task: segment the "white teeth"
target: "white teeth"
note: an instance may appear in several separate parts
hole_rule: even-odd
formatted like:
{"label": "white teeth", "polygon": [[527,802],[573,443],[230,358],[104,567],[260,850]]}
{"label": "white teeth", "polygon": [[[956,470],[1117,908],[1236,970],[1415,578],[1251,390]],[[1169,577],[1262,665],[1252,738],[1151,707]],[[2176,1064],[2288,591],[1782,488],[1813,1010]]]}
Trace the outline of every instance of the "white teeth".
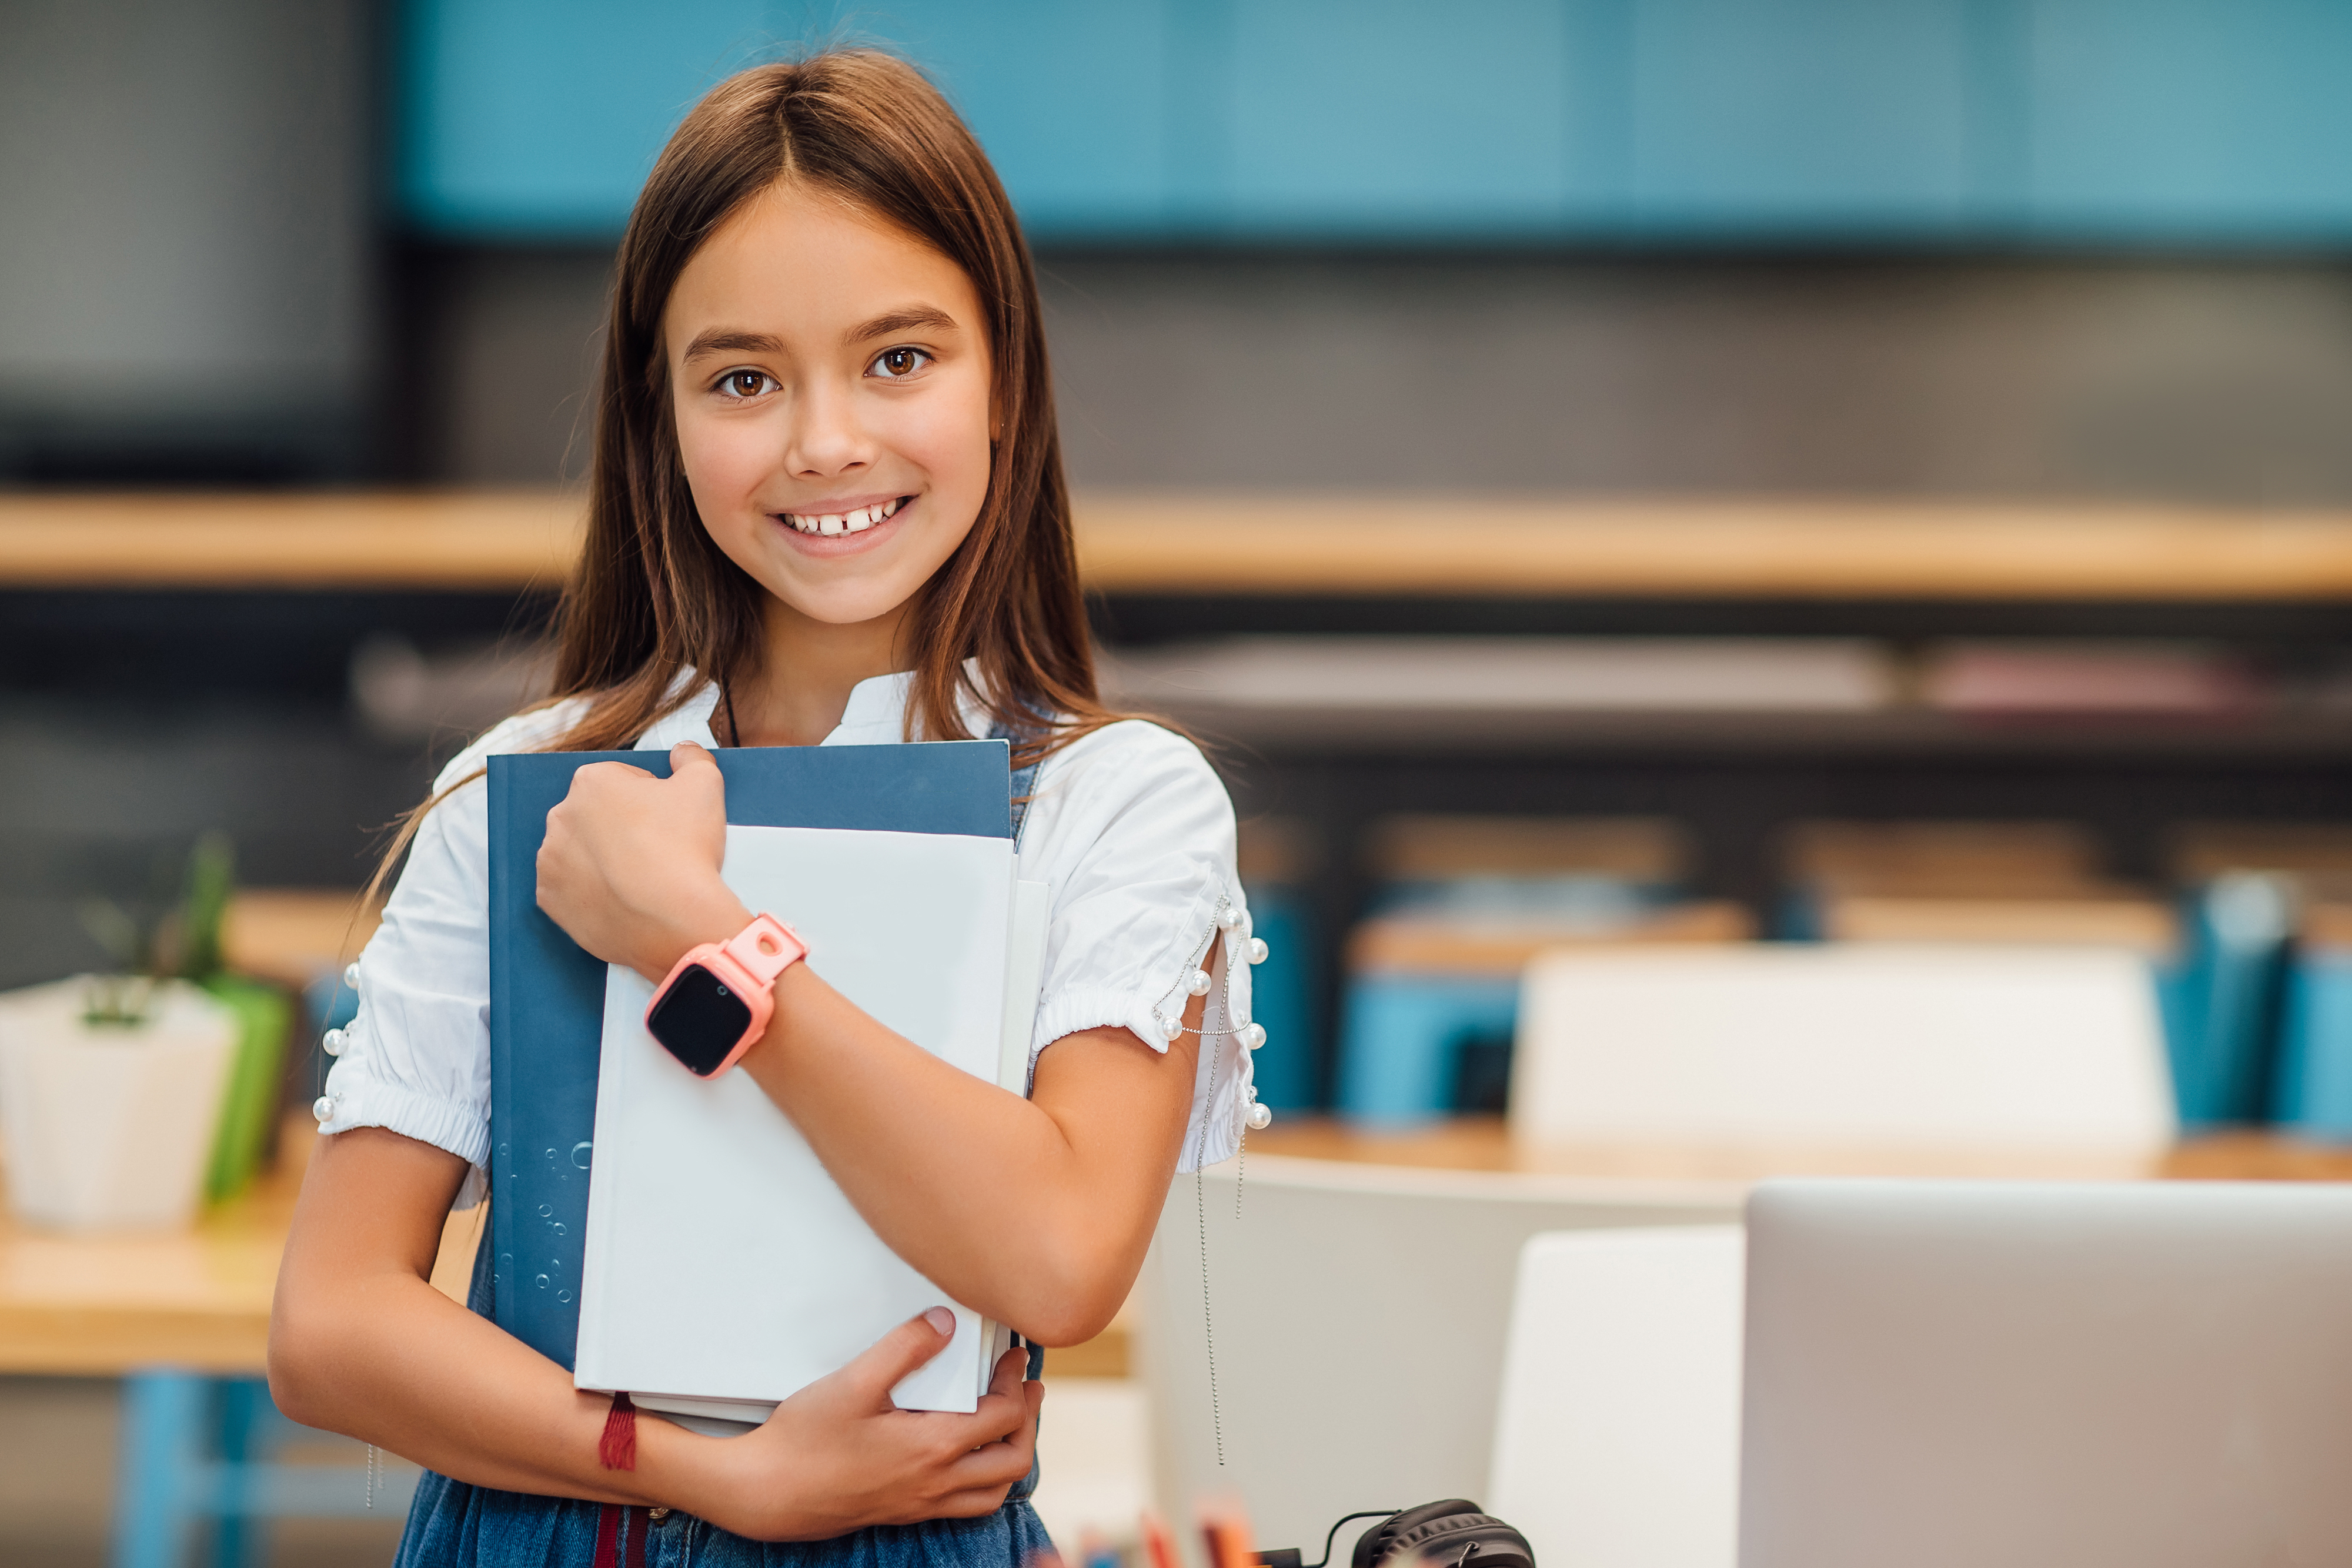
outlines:
{"label": "white teeth", "polygon": [[890,517],[899,507],[900,500],[895,499],[845,514],[811,516],[783,514],[784,522],[802,534],[832,537],[864,531]]}

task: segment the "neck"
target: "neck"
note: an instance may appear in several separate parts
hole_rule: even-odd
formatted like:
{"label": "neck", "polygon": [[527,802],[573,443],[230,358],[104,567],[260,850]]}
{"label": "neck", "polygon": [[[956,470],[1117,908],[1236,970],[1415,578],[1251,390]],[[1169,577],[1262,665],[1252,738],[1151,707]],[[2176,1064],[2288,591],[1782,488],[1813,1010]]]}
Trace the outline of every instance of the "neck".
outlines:
{"label": "neck", "polygon": [[852,689],[863,680],[907,669],[899,637],[912,601],[871,621],[843,625],[815,621],[771,597],[766,607],[763,665],[756,674],[730,693],[739,744],[745,746],[815,745],[841,723]]}

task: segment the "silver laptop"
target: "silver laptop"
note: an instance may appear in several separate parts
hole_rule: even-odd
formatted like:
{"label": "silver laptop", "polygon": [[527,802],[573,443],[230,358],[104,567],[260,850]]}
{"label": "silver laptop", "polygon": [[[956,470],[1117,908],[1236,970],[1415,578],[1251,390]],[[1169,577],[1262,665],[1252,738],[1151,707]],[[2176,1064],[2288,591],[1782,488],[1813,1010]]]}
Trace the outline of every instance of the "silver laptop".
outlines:
{"label": "silver laptop", "polygon": [[1739,1563],[1747,1568],[2153,1568],[2352,1563],[2352,1187],[2277,1184],[1790,1181],[1760,1185],[1748,1205]]}

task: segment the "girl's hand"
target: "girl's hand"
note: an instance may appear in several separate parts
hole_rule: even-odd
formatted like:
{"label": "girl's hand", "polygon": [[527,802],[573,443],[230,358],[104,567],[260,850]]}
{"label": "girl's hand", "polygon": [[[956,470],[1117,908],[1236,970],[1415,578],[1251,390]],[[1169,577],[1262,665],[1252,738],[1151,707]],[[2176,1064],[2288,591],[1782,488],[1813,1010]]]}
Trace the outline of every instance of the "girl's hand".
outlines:
{"label": "girl's hand", "polygon": [[549,813],[546,836],[537,858],[538,905],[589,953],[660,982],[685,951],[698,943],[728,940],[747,925],[751,915],[719,878],[726,843],[723,778],[708,750],[683,742],[671,750],[673,775],[666,780],[628,764],[606,761],[579,768],[564,800]]}
{"label": "girl's hand", "polygon": [[711,1497],[682,1500],[691,1512],[739,1535],[762,1541],[824,1540],[872,1525],[986,1515],[998,1508],[1032,1465],[1043,1385],[1021,1381],[1026,1353],[1015,1349],[998,1363],[992,1386],[973,1415],[897,1410],[890,1388],[944,1348],[952,1331],[952,1315],[938,1307],[900,1325],[850,1364],[785,1400],[758,1431],[719,1444]]}

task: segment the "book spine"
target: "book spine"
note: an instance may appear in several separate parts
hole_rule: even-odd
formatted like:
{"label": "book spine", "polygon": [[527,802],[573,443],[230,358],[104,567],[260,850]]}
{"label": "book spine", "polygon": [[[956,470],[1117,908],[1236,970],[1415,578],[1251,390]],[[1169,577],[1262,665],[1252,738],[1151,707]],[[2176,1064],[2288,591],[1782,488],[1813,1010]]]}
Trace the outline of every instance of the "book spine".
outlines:
{"label": "book spine", "polygon": [[487,764],[488,874],[488,878],[490,1081],[489,1216],[485,1241],[492,1249],[491,1320],[512,1333],[513,1283],[504,1260],[513,1256],[512,1228],[515,1219],[504,1190],[512,1172],[505,1140],[512,1121],[510,1102],[513,1079],[510,1030],[498,998],[514,991],[515,936],[511,917],[511,852],[516,779],[506,758],[492,755]]}

